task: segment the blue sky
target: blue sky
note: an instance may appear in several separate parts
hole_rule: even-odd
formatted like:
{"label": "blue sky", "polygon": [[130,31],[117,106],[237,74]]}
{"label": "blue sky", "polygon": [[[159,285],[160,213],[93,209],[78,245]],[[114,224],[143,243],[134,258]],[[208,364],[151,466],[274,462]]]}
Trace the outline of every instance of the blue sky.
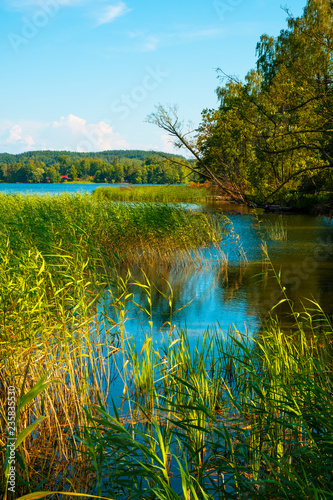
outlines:
{"label": "blue sky", "polygon": [[[153,149],[172,151],[168,136],[144,121],[156,104],[178,104],[181,117],[198,125],[202,109],[217,106],[215,91],[218,84],[216,68],[221,67],[226,73],[242,77],[255,65],[255,48],[261,34],[266,33],[276,36],[286,25],[286,14],[281,8],[281,0],[171,0],[158,2],[150,0],[0,0],[0,54],[1,58],[0,101],[0,152],[16,153],[39,149],[67,149],[75,151],[96,151],[108,149]],[[306,0],[287,0],[286,4],[294,15],[301,15]]]}

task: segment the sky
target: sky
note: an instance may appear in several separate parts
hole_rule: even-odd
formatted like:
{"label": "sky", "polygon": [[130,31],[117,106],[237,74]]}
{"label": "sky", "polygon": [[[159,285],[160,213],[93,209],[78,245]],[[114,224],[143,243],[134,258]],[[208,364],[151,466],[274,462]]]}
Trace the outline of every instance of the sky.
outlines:
{"label": "sky", "polygon": [[[218,106],[215,91],[219,83],[216,69],[220,68],[226,73],[242,79],[255,64],[255,49],[261,35],[265,33],[275,36],[287,26],[286,15],[279,0],[134,0],[0,0],[0,152],[15,153],[47,149],[91,152],[114,149],[141,149],[173,152],[171,138],[145,120],[157,105],[178,105],[180,118],[196,127],[200,124],[202,109]],[[294,16],[302,15],[306,0],[282,0],[283,7],[287,6]]]}

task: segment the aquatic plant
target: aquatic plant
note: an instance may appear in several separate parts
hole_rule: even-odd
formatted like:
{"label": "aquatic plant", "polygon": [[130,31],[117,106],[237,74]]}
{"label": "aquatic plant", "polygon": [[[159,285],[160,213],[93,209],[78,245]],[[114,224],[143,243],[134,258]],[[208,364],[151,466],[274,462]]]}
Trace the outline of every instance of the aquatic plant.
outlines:
{"label": "aquatic plant", "polygon": [[[104,477],[104,487],[99,492],[114,498],[211,498],[307,498],[329,498],[332,494],[333,471],[332,467],[333,451],[331,444],[333,428],[332,375],[332,324],[317,304],[312,303],[299,315],[295,316],[299,329],[291,335],[282,332],[277,321],[272,318],[265,324],[260,336],[253,337],[234,331],[227,338],[216,332],[208,331],[201,344],[191,351],[185,330],[169,338],[168,344],[158,351],[149,348],[153,343],[146,341],[139,355],[133,349],[133,343],[126,353],[132,376],[131,400],[138,410],[126,416],[121,415],[114,404],[112,415],[103,407],[97,408],[98,416],[92,417],[86,431],[95,444],[95,449],[103,450],[103,459],[99,464],[98,474]],[[143,374],[149,371],[155,382],[151,384],[154,404],[146,405],[145,398],[147,387],[141,384]],[[152,360],[147,364],[147,355]]]}
{"label": "aquatic plant", "polygon": [[[11,248],[10,241],[1,239],[0,247],[0,440],[1,486],[6,484],[5,476],[9,437],[7,402],[10,387],[14,388],[15,437],[23,434],[30,429],[22,441],[16,440],[15,460],[16,468],[16,496],[21,491],[34,491],[46,483],[49,488],[74,486],[80,482],[84,490],[81,473],[82,467],[82,447],[75,439],[76,430],[83,427],[86,421],[85,408],[106,400],[109,386],[114,375],[111,364],[107,360],[116,352],[117,338],[106,320],[106,311],[102,295],[105,285],[101,276],[95,276],[93,271],[102,262],[89,263],[81,250],[80,242],[74,242],[71,255],[59,246],[54,254],[42,255],[34,246],[27,252]],[[39,393],[36,388],[41,381],[45,381],[43,392]]]}
{"label": "aquatic plant", "polygon": [[271,221],[270,220],[267,224],[266,230],[267,238],[274,241],[282,241],[287,240],[287,233],[286,224],[284,219],[282,215],[277,216],[279,217],[275,217],[275,220]]}
{"label": "aquatic plant", "polygon": [[[295,311],[283,288],[278,273],[272,272],[280,284],[294,324],[287,332],[272,312],[260,331],[253,335],[232,330],[224,334],[218,329],[208,329],[192,347],[185,329],[177,331],[174,326],[174,299],[171,287],[160,292],[170,309],[165,342],[158,344],[153,336],[153,316],[152,285],[146,274],[141,281],[130,273],[122,277],[112,268],[109,250],[99,245],[100,228],[110,227],[115,214],[132,230],[140,217],[149,222],[145,206],[137,212],[82,197],[49,199],[9,197],[1,209],[0,236],[0,426],[0,462],[6,472],[8,461],[6,451],[8,432],[7,402],[9,386],[15,386],[18,402],[15,417],[20,440],[15,451],[17,467],[17,495],[27,493],[30,500],[54,493],[57,497],[86,494],[115,499],[224,499],[259,498],[295,499],[331,498],[333,485],[332,322],[316,302],[310,301],[301,312]],[[127,330],[127,318],[135,308],[146,314],[146,339],[140,345]],[[112,403],[110,398],[113,381],[122,385],[121,398]],[[136,299],[135,288],[142,291],[140,303]],[[6,478],[3,474],[0,485],[6,490]]]}
{"label": "aquatic plant", "polygon": [[4,237],[9,239],[11,247],[27,251],[32,245],[44,254],[53,252],[59,245],[70,253],[78,240],[87,260],[93,257],[101,258],[112,267],[121,257],[124,265],[147,262],[159,262],[184,264],[198,262],[201,254],[195,255],[195,249],[211,245],[217,246],[223,236],[222,221],[204,213],[192,212],[181,207],[158,204],[143,203],[133,204],[113,204],[95,200],[91,196],[78,194],[74,196],[65,194],[57,196],[44,196],[0,195],[0,231]]}
{"label": "aquatic plant", "polygon": [[212,192],[205,187],[199,187],[195,184],[188,186],[175,186],[171,185],[167,186],[141,186],[117,188],[113,187],[101,187],[94,189],[93,196],[97,199],[105,201],[114,201],[131,202],[135,201],[140,202],[164,202],[193,203],[202,202],[213,198]]}

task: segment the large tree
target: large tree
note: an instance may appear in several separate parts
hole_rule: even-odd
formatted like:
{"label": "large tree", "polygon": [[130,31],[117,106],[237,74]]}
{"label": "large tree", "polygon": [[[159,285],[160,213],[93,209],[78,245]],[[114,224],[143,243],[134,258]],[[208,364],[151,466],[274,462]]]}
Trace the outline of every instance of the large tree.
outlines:
{"label": "large tree", "polygon": [[159,107],[148,120],[164,129],[175,138],[178,145],[187,148],[197,160],[196,169],[219,185],[224,191],[236,199],[261,203],[290,200],[299,193],[332,188],[333,175],[333,67],[333,0],[308,0],[302,16],[295,18],[288,12],[288,28],[282,31],[276,39],[267,35],[262,36],[257,46],[257,67],[249,72],[243,83],[220,72],[222,83],[217,92],[220,104],[217,110],[204,110],[201,123],[196,135],[189,140],[176,114]]}
{"label": "large tree", "polygon": [[263,202],[272,201],[285,189],[305,190],[312,183],[314,187],[328,186],[332,178],[332,143],[333,121],[332,76],[333,2],[326,0],[309,0],[301,17],[295,18],[289,13],[288,27],[276,39],[263,35],[257,47],[258,58],[256,70],[249,73],[244,84],[230,79],[225,86],[217,89],[220,102],[220,107],[209,131],[209,135],[205,135],[205,128],[213,116],[212,112],[205,113],[200,140],[205,159],[210,162],[215,161],[217,169],[226,164],[232,175],[242,183],[246,180],[251,187],[256,199]]}

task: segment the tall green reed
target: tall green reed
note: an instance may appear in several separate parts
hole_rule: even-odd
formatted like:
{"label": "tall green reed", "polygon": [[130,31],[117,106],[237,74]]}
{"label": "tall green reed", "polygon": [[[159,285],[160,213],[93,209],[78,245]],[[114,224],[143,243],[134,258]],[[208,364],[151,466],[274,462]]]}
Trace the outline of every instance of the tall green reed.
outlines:
{"label": "tall green reed", "polygon": [[205,201],[212,198],[212,194],[208,189],[203,187],[177,186],[146,186],[121,188],[109,187],[99,187],[93,192],[93,196],[97,199],[105,201],[116,201],[129,202],[133,201],[140,202],[174,202],[195,203]]}
{"label": "tall green reed", "polygon": [[[91,419],[95,430],[94,439],[104,449],[110,450],[107,461],[106,483],[113,486],[104,493],[117,498],[210,498],[330,498],[332,493],[331,482],[333,473],[331,462],[333,449],[330,445],[332,434],[332,322],[314,302],[302,312],[294,313],[298,331],[282,332],[276,319],[272,317],[263,325],[262,330],[256,337],[234,331],[227,336],[210,331],[196,347],[191,349],[185,331],[171,333],[167,343],[157,351],[150,351],[151,360],[149,366],[139,362],[135,350],[126,351],[131,368],[133,389],[129,396],[139,410],[124,418],[116,412],[111,417],[104,409],[103,418]],[[150,369],[154,394],[154,407],[147,405],[143,396],[146,389],[140,382],[142,373]],[[323,469],[314,463],[315,455],[322,461]]]}
{"label": "tall green reed", "polygon": [[[103,299],[101,294],[105,287],[102,281],[91,274],[91,268],[78,244],[72,254],[57,248],[58,253],[43,255],[33,246],[26,252],[18,252],[17,248],[13,249],[8,240],[2,240],[0,250],[0,327],[1,331],[0,356],[1,428],[1,447],[0,462],[4,465],[7,442],[6,433],[8,429],[6,405],[9,386],[14,386],[17,394],[24,394],[30,391],[48,374],[48,378],[56,382],[51,384],[18,414],[16,432],[21,433],[35,422],[39,422],[38,428],[17,447],[17,491],[33,491],[46,480],[49,485],[69,485],[79,481],[82,462],[81,448],[75,439],[76,428],[85,426],[86,417],[83,408],[105,400],[113,374],[108,358],[113,355],[117,341],[103,311]],[[5,487],[6,479],[3,475],[1,485]]]}
{"label": "tall green reed", "polygon": [[191,212],[182,207],[159,204],[140,203],[134,204],[113,204],[95,200],[89,195],[71,195],[64,194],[57,196],[42,196],[0,195],[0,232],[10,240],[12,248],[28,251],[31,246],[36,246],[43,254],[52,253],[57,246],[70,252],[78,241],[87,259],[104,258],[105,263],[109,263],[112,268],[117,262],[118,256],[122,257],[124,264],[163,262],[193,263],[200,260],[201,254],[196,255],[196,248],[212,245],[218,246],[223,236],[223,229],[219,221],[203,213]]}

